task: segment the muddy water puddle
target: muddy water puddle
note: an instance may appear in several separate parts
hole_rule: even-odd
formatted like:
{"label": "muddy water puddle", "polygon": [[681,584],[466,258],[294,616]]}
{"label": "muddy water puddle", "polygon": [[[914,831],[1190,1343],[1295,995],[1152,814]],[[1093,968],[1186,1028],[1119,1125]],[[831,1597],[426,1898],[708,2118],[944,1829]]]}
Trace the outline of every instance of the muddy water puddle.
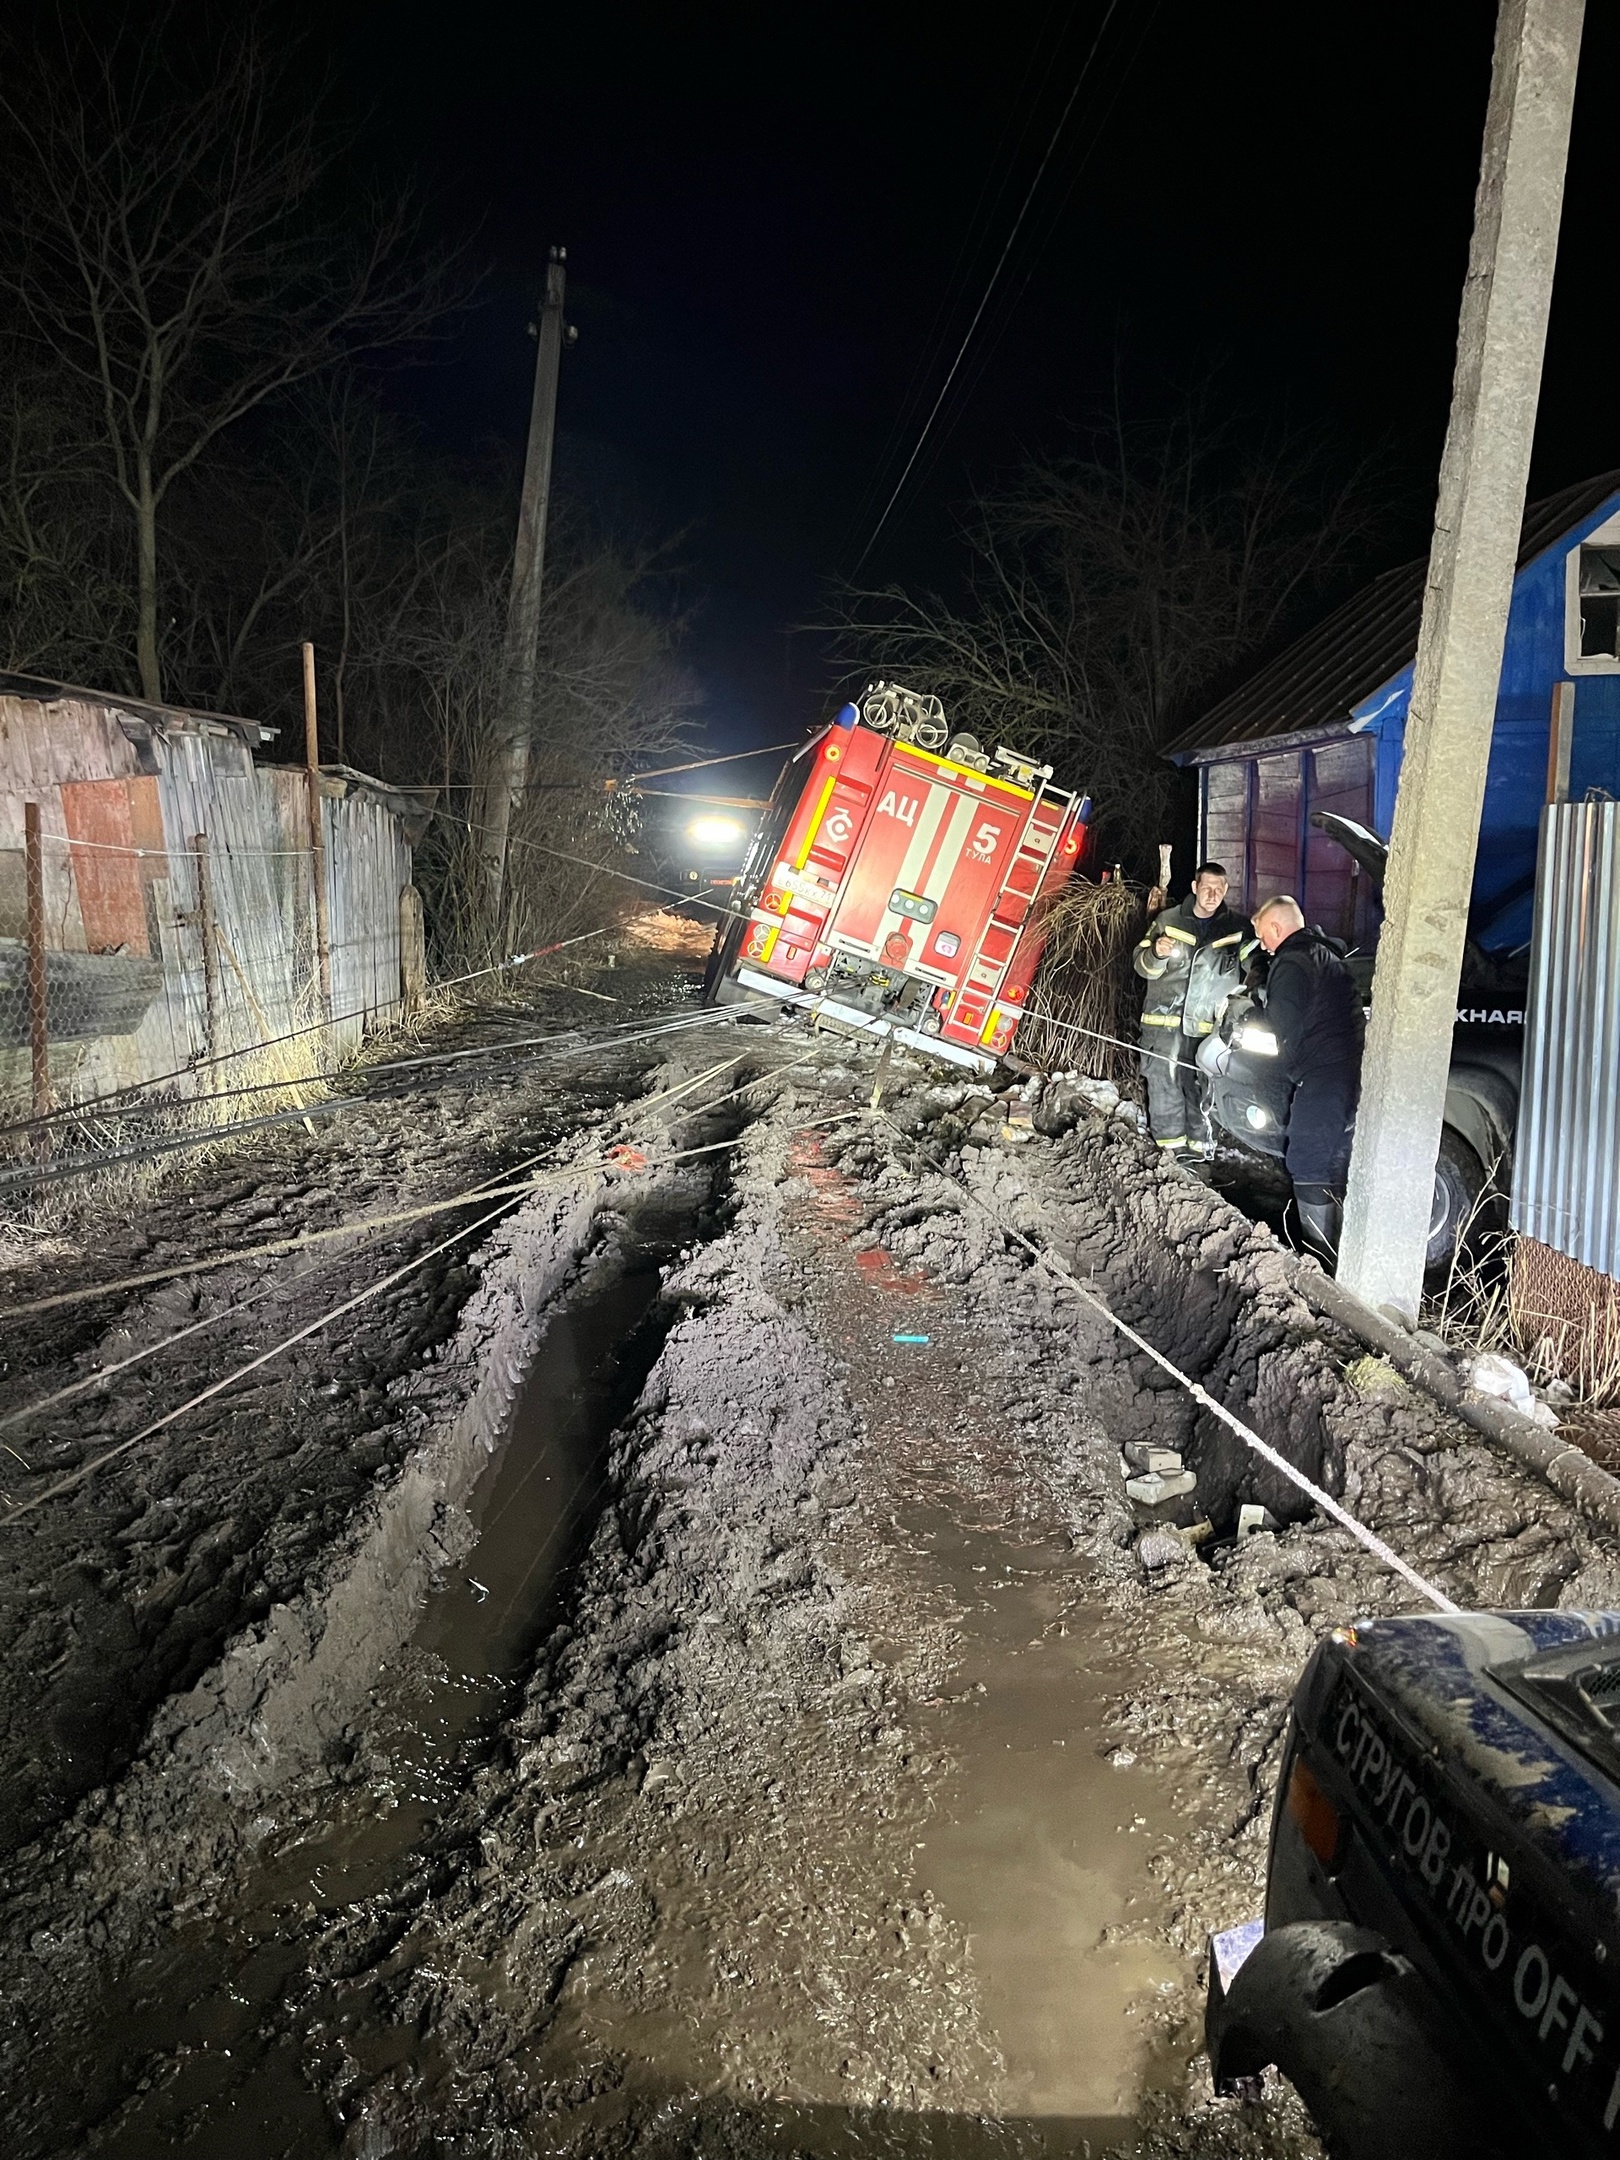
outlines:
{"label": "muddy water puddle", "polygon": [[1144,1940],[1160,1901],[1147,1863],[1175,1834],[1174,1810],[1152,1773],[1108,1741],[1113,1705],[1130,1680],[1103,1607],[1089,1601],[1085,1572],[1070,1549],[1021,1542],[1004,1531],[970,1527],[932,1510],[913,1525],[963,1606],[951,1699],[929,1713],[934,1733],[958,1764],[917,1857],[919,1881],[966,1932],[985,2016],[1005,2061],[1005,2113],[1014,2120],[1043,2122],[1049,2151],[1098,2150],[1131,2132],[1146,2088],[1179,2083],[1184,2066],[1155,2047],[1147,2014],[1154,1997],[1183,1978],[1166,1952]]}
{"label": "muddy water puddle", "polygon": [[180,1932],[170,1953],[139,1971],[108,2025],[101,2060],[111,2080],[102,2104],[116,2106],[116,2085],[138,2085],[116,2126],[107,2124],[99,2149],[138,2160],[185,2145],[199,2155],[261,2160],[336,2151],[339,2134],[303,2075],[291,2031],[275,2033],[279,2003],[308,1993],[304,1942],[328,1913],[387,1888],[430,1847],[438,1824],[460,1797],[483,1744],[512,1702],[555,1613],[560,1582],[588,1536],[605,1484],[605,1441],[634,1401],[658,1353],[670,1316],[658,1301],[662,1269],[677,1247],[676,1235],[631,1241],[603,1255],[548,1327],[521,1391],[508,1436],[475,1490],[470,1510],[479,1536],[469,1556],[438,1585],[404,1654],[379,1676],[370,1713],[356,1721],[360,1779],[333,1787],[323,1822],[278,1839],[274,1822],[261,1817],[262,1848],[244,1893],[229,1912],[208,1914]]}
{"label": "muddy water puddle", "polygon": [[[1178,1837],[1176,1806],[1161,1777],[1115,1741],[1118,1706],[1144,1679],[1081,1554],[1039,1514],[1019,1439],[999,1427],[996,1381],[957,1291],[876,1245],[849,1254],[825,1277],[826,1325],[850,1358],[874,1422],[872,1444],[891,1467],[894,1530],[929,1604],[942,1595],[954,1606],[953,1673],[940,1701],[923,1711],[924,1736],[953,1761],[915,1855],[917,1884],[966,1935],[984,2023],[1003,2060],[1000,2125],[1026,2149],[1053,2156],[1107,2151],[1136,2138],[1144,2096],[1185,2083],[1185,2058],[1166,2049],[1154,2007],[1188,1977],[1163,1942],[1165,1899],[1149,1863]],[[814,1144],[801,1146],[793,1165],[809,1190],[799,1219],[847,1233],[859,1219],[850,1185]],[[946,2115],[930,2123],[916,2150],[966,2156],[987,2149],[982,2126]],[[878,1653],[904,1663],[908,1645],[877,1640]]]}

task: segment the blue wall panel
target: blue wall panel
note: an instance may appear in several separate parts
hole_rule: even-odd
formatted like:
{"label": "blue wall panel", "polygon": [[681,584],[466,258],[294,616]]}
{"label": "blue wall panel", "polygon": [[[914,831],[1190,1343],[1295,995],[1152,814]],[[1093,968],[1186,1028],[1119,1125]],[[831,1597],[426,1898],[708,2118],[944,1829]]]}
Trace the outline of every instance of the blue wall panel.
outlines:
{"label": "blue wall panel", "polygon": [[[1614,513],[1619,497],[1611,497],[1550,549],[1518,571],[1509,616],[1471,902],[1470,931],[1489,950],[1506,953],[1526,944],[1530,937],[1538,832],[1544,798],[1553,685],[1570,679],[1564,664],[1566,569],[1569,552]],[[1577,677],[1570,792],[1577,801],[1593,788],[1620,798],[1620,674]],[[1409,663],[1345,716],[1376,743],[1372,813],[1375,829],[1387,838],[1392,829],[1413,671]],[[1305,880],[1304,842],[1292,888],[1302,891]],[[1259,756],[1249,759],[1251,818]],[[1209,768],[1202,773],[1201,802],[1208,801]]]}
{"label": "blue wall panel", "polygon": [[[1570,679],[1564,662],[1566,569],[1569,552],[1615,511],[1613,497],[1517,574],[1508,623],[1471,906],[1471,931],[1488,949],[1507,952],[1529,941],[1538,829],[1544,795],[1553,685]],[[1578,677],[1571,775],[1571,796],[1578,799],[1594,786],[1620,797],[1620,675]],[[1374,822],[1386,838],[1392,828],[1413,670],[1409,664],[1356,707],[1353,714],[1378,741]]]}

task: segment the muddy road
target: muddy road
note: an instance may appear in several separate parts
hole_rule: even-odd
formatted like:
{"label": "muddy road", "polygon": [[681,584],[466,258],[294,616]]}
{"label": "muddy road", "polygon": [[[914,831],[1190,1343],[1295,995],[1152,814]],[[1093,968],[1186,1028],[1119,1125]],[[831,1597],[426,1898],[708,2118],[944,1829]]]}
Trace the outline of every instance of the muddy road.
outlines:
{"label": "muddy road", "polygon": [[[480,1230],[434,1215],[323,1258],[272,1256],[11,1324],[3,1414],[229,1305],[230,1317],[17,1432],[1,1536],[6,1864],[0,2019],[10,2151],[261,2155],[1312,2154],[1309,2122],[1281,2084],[1253,2105],[1215,2100],[1198,2051],[1206,1935],[1258,1910],[1274,1767],[1289,1692],[1320,1631],[1409,1597],[1347,1534],[1302,1517],[1294,1494],[1004,1232],[1031,1237],[1464,1603],[1620,1603],[1620,1555],[1536,1481],[1422,1398],[1378,1380],[1303,1305],[1273,1234],[1157,1162],[1129,1123],[1050,1086],[1027,1125],[986,1094],[897,1062],[873,1110],[874,1067],[840,1046],[764,1024],[719,1022],[368,1109],[338,1140],[285,1130],[160,1193],[117,1241],[9,1279],[10,1304],[153,1264],[166,1251],[267,1241],[284,1222],[344,1222],[522,1175],[543,1178]],[[1121,1448],[1179,1447],[1217,1534],[1196,1550],[1140,1544]],[[413,1274],[26,1515],[17,1508],[294,1330],[416,1259]],[[646,984],[648,1021],[695,1017],[687,980]],[[1283,1525],[1235,1542],[1237,1507],[1256,1499]]]}

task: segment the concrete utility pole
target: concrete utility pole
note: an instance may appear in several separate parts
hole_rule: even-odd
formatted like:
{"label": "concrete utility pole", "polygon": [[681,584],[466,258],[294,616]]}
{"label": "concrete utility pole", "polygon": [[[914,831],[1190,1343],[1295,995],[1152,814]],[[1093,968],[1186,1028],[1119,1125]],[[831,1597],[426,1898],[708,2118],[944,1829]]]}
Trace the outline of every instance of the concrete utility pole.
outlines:
{"label": "concrete utility pole", "polygon": [[566,248],[551,248],[538,326],[536,367],[503,660],[501,734],[494,770],[483,791],[478,821],[491,898],[492,915],[498,919],[503,890],[511,812],[523,795],[529,755],[561,351],[565,340],[564,314]]}
{"label": "concrete utility pole", "polygon": [[1385,889],[1386,921],[1380,943],[1338,1278],[1367,1302],[1415,1318],[1421,1290],[1467,916],[1538,399],[1585,0],[1501,0],[1472,243],[1461,311],[1457,362]]}

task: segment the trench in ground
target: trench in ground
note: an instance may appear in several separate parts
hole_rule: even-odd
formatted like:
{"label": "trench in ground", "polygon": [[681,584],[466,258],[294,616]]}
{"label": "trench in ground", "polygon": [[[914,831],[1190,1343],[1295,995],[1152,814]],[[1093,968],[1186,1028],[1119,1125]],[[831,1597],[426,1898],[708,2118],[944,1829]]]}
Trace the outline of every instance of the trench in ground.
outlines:
{"label": "trench in ground", "polygon": [[[344,1737],[351,1754],[321,1798],[319,1819],[280,1836],[268,1812],[251,1825],[260,1847],[229,1910],[192,1922],[124,1988],[69,2106],[76,2123],[103,2121],[108,2152],[145,2160],[189,2141],[196,2152],[256,2160],[339,2152],[343,2136],[303,2071],[301,2038],[319,2030],[324,2007],[309,2001],[306,1942],[331,1914],[417,1874],[433,1878],[436,1858],[467,1834],[451,1820],[559,1611],[571,1565],[588,1543],[606,1485],[607,1442],[640,1393],[679,1310],[661,1297],[662,1270],[686,1244],[713,1234],[727,1178],[721,1170],[672,1181],[614,1222],[546,1327],[503,1440],[472,1496],[475,1547],[436,1587],[406,1647],[379,1673],[368,1704]],[[383,2022],[343,2033],[350,2052],[379,2073],[405,2038]]]}

